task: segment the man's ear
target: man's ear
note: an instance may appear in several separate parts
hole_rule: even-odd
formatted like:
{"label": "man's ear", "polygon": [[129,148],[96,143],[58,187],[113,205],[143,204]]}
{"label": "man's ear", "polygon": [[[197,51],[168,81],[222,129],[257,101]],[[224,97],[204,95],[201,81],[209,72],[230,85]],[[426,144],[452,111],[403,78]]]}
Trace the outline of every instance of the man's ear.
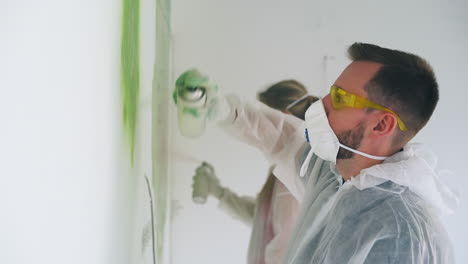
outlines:
{"label": "man's ear", "polygon": [[373,133],[375,133],[380,136],[385,136],[393,133],[395,129],[399,129],[398,128],[397,118],[393,114],[385,112],[381,113],[378,113],[374,122],[373,131]]}

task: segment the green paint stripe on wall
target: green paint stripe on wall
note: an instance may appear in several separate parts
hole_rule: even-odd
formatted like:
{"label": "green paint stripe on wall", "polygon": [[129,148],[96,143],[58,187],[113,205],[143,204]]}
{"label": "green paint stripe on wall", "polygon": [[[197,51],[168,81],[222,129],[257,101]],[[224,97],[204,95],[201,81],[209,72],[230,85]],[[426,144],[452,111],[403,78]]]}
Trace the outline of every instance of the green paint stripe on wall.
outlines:
{"label": "green paint stripe on wall", "polygon": [[123,121],[124,129],[130,145],[130,158],[132,167],[134,162],[135,140],[135,133],[137,121],[137,116],[140,79],[139,81],[139,12],[140,0],[123,0],[123,6],[121,50],[121,89],[123,104]]}

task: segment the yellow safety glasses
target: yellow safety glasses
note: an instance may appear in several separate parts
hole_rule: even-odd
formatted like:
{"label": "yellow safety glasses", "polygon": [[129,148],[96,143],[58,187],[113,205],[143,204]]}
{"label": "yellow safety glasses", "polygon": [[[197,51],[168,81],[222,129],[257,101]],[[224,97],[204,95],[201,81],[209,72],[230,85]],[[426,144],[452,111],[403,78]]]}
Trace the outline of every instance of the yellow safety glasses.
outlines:
{"label": "yellow safety glasses", "polygon": [[333,85],[330,89],[331,101],[334,109],[341,109],[346,107],[357,108],[372,108],[380,110],[391,113],[397,118],[398,125],[401,131],[405,131],[407,130],[406,126],[396,113],[391,110],[387,108],[372,102],[366,99],[345,91],[337,86]]}

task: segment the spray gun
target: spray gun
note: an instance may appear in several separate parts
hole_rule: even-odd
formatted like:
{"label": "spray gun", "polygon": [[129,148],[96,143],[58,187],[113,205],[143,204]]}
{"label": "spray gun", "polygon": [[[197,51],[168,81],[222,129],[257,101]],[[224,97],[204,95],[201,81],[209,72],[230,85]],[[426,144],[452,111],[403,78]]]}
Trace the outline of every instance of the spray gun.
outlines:
{"label": "spray gun", "polygon": [[[210,187],[208,183],[204,181],[204,184],[195,184],[193,187],[192,198],[193,202],[198,204],[202,204],[206,203],[208,195],[209,195],[210,191]],[[199,170],[201,170],[201,173],[207,175],[214,175],[214,171],[212,167],[208,164],[204,162],[203,162]]]}
{"label": "spray gun", "polygon": [[207,78],[202,76],[197,70],[192,70],[186,72],[180,76],[176,83],[176,90],[174,94],[175,100],[177,104],[178,116],[178,123],[180,132],[184,136],[193,138],[198,137],[204,132],[207,113],[207,89],[206,85],[210,85],[207,82]]}
{"label": "spray gun", "polygon": [[[192,198],[193,202],[198,204],[202,204],[206,203],[208,195],[209,195],[209,185],[205,183],[206,184],[201,184],[193,185]],[[203,162],[197,158],[187,154],[181,151],[175,151],[177,152],[173,152],[173,155],[177,156],[180,160],[187,163],[191,163],[202,164],[200,169],[205,171],[206,172],[210,173],[214,173],[213,169],[210,165],[205,162]]]}
{"label": "spray gun", "polygon": [[184,136],[193,138],[198,137],[202,134],[205,128],[206,105],[207,99],[206,92],[206,88],[202,87],[190,86],[182,86],[179,90],[177,94],[178,100],[177,109],[178,107],[178,123],[181,134]]}

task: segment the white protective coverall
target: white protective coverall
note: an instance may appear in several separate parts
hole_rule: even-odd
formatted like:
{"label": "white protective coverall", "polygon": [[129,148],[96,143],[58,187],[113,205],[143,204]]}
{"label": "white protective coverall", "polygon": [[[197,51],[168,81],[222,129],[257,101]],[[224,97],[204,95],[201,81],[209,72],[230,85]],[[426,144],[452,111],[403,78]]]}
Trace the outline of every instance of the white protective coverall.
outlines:
{"label": "white protective coverall", "polygon": [[452,248],[446,232],[439,220],[439,214],[450,212],[457,205],[457,199],[450,189],[441,183],[435,168],[436,158],[420,144],[409,144],[401,151],[388,158],[383,163],[363,170],[349,181],[344,182],[332,163],[322,160],[314,155],[304,177],[299,177],[299,170],[310,149],[310,145],[305,141],[303,121],[262,105],[245,103],[235,96],[226,96],[225,117],[219,124],[228,133],[240,140],[259,149],[276,167],[274,173],[300,202],[301,206],[296,226],[292,236],[283,262],[288,264],[323,263],[446,263],[454,263]]}
{"label": "white protective coverall", "polygon": [[[220,199],[219,207],[226,211],[231,215],[247,224],[252,226],[252,232],[250,238],[248,253],[248,264],[277,264],[282,263],[288,242],[294,228],[299,208],[298,202],[294,197],[279,180],[273,178],[272,184],[266,183],[266,185],[255,199],[245,196],[240,197],[225,187],[223,193]],[[271,174],[272,167],[269,172],[269,177],[276,177]]]}

